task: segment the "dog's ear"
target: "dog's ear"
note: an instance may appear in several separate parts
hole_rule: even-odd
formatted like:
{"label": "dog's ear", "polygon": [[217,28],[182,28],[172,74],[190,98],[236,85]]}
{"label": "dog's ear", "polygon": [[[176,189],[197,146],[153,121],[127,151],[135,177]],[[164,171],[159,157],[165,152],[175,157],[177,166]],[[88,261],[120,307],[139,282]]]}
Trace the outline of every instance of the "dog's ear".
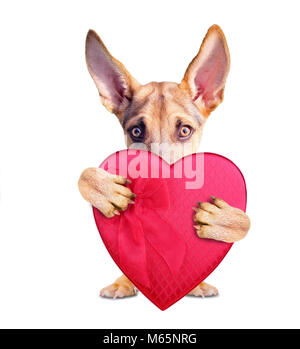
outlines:
{"label": "dog's ear", "polygon": [[114,113],[120,118],[124,111],[128,107],[133,95],[134,89],[138,87],[138,83],[128,72],[123,65],[123,64],[116,60],[109,52],[96,32],[89,30],[86,40],[86,60],[89,71],[97,87],[103,104],[110,112]]}
{"label": "dog's ear", "polygon": [[213,25],[208,31],[204,39],[197,55],[192,61],[188,67],[181,83],[182,87],[189,90],[193,100],[205,116],[207,116],[222,102],[225,83],[230,67],[230,57],[228,48],[225,37],[220,27]]}

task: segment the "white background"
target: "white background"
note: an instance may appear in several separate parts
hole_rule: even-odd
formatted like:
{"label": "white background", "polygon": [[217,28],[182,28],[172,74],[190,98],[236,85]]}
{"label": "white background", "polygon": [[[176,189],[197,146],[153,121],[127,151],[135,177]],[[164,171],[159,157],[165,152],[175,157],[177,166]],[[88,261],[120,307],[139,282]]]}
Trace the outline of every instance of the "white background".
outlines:
{"label": "white background", "polygon": [[[299,327],[300,288],[299,273],[299,246],[300,240],[299,217],[299,82],[300,42],[299,8],[297,1],[163,1],[21,1],[1,2],[0,15],[0,195],[0,327],[44,328],[246,328]],[[224,102],[211,116],[206,126],[200,150],[219,153],[232,159],[244,173],[248,188],[248,213],[252,220],[252,227],[246,239],[236,244],[220,266],[207,280],[221,291],[218,298],[202,299],[186,297],[163,313],[142,295],[124,300],[107,300],[98,297],[99,290],[121,274],[103,246],[94,222],[90,206],[81,198],[77,188],[78,177],[84,168],[98,165],[108,154],[124,148],[122,131],[115,116],[108,113],[100,103],[96,89],[87,71],[84,56],[85,37],[89,28],[95,29],[111,51],[141,83],[158,80],[180,81],[188,64],[197,52],[207,29],[214,23],[219,24],[227,37],[232,59],[232,66],[225,92]]]}

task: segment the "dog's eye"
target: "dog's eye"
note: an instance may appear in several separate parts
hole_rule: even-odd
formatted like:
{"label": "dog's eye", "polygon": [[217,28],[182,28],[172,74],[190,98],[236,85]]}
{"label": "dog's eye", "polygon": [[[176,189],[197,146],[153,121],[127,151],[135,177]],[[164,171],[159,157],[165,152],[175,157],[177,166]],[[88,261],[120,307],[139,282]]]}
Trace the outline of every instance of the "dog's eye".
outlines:
{"label": "dog's eye", "polygon": [[193,130],[191,126],[187,125],[183,125],[181,126],[180,126],[178,134],[179,138],[186,138],[190,136],[192,132],[192,130]]}
{"label": "dog's eye", "polygon": [[145,127],[143,123],[136,125],[132,127],[128,130],[129,134],[133,141],[138,142],[144,141],[143,140],[145,131]]}
{"label": "dog's eye", "polygon": [[132,136],[133,136],[137,138],[141,137],[142,132],[140,128],[138,127],[134,127],[131,131]]}

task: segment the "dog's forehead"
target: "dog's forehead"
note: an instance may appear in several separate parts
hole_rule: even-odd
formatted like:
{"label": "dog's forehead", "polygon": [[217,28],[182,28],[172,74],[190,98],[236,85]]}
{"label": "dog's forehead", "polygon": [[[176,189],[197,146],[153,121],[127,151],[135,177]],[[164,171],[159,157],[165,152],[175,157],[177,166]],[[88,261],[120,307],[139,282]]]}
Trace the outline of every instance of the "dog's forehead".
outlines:
{"label": "dog's forehead", "polygon": [[143,86],[137,91],[135,97],[135,101],[140,104],[144,104],[144,106],[155,108],[161,108],[163,104],[165,108],[169,108],[172,104],[177,103],[180,105],[180,101],[181,101],[186,97],[182,91],[179,88],[178,84],[170,82],[152,82],[148,84]]}
{"label": "dog's forehead", "polygon": [[187,92],[181,89],[177,83],[167,82],[152,82],[140,87],[135,93],[130,106],[125,113],[123,121],[124,126],[130,118],[139,115],[147,115],[156,118],[162,119],[174,113],[181,113],[187,116],[191,116],[201,123],[202,117],[197,107],[195,106]]}

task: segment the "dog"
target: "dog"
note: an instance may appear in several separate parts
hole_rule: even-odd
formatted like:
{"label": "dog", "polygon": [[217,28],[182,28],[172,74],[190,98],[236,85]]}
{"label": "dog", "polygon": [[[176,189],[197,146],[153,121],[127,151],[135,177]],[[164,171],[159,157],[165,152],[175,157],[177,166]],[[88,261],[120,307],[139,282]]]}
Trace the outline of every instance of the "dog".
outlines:
{"label": "dog", "polygon": [[[179,84],[171,82],[151,82],[145,85],[140,85],[131,75],[122,64],[111,55],[98,35],[92,29],[88,32],[86,40],[86,61],[89,72],[94,81],[99,92],[100,98],[107,110],[116,115],[124,131],[125,139],[127,147],[147,149],[159,155],[165,160],[172,163],[185,156],[196,152],[200,142],[203,128],[211,112],[222,102],[226,80],[230,66],[230,57],[226,39],[223,32],[219,26],[214,25],[209,28],[198,53],[189,65],[182,80]],[[250,219],[242,210],[232,207],[220,198],[211,197],[211,202],[199,203],[199,207],[193,208],[195,212],[194,217],[196,231],[199,237],[228,242],[235,242],[245,237],[250,227]],[[81,175],[78,182],[79,190],[84,199],[102,212],[108,218],[122,213],[130,204],[134,204],[134,194],[126,187],[127,179],[117,175],[113,175],[100,168],[87,168]],[[119,298],[135,295],[137,291],[135,287],[126,276],[122,275],[112,284],[102,289],[100,295],[106,297]],[[202,281],[189,295],[204,297],[218,295],[218,289]],[[167,145],[171,146],[177,144],[169,157],[164,156],[161,145]]]}

